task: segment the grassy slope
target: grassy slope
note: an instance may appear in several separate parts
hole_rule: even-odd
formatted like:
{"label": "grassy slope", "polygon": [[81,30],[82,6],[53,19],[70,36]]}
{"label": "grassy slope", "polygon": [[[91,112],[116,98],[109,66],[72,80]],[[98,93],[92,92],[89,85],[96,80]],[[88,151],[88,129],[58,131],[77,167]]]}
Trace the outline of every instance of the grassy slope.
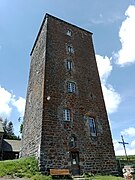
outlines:
{"label": "grassy slope", "polygon": [[[51,176],[45,176],[41,175],[38,169],[38,167],[37,160],[35,158],[31,157],[27,158],[24,158],[16,160],[0,161],[0,177],[6,176],[9,175],[13,177],[17,176],[18,177],[27,177],[34,180],[50,180],[52,179]],[[89,180],[87,179],[92,180],[122,180],[122,178],[115,177],[111,176],[96,176],[87,178],[85,179]]]}
{"label": "grassy slope", "polygon": [[43,176],[39,173],[37,161],[34,157],[28,157],[30,158],[25,158],[14,160],[0,161],[0,177],[6,176],[9,175],[13,177],[17,176],[18,177],[26,177],[37,180],[44,179],[50,179],[50,177],[41,177]]}

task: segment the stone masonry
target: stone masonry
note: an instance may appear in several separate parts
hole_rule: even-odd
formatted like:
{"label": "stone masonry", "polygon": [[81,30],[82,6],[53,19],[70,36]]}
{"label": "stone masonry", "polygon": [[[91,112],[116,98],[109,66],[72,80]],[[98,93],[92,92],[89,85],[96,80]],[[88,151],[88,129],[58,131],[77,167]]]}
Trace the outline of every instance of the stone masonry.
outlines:
{"label": "stone masonry", "polygon": [[49,173],[50,168],[60,169],[65,168],[70,170],[73,175],[81,174],[85,172],[99,173],[110,173],[116,170],[116,164],[110,129],[109,125],[104,101],[97,67],[92,39],[92,33],[50,15],[46,14],[31,52],[31,58],[30,73],[27,94],[22,141],[22,157],[34,155],[39,159],[39,164],[40,170],[44,173]]}

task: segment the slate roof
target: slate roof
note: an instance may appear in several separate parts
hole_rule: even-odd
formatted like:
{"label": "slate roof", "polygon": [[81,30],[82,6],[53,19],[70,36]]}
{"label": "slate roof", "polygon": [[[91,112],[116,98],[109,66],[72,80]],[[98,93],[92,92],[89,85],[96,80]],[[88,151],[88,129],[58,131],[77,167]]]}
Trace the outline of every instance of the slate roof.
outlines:
{"label": "slate roof", "polygon": [[7,151],[10,152],[8,151],[16,152],[20,152],[21,148],[21,140],[15,140],[3,139],[3,143],[2,147],[3,151]]}
{"label": "slate roof", "polygon": [[2,121],[0,121],[0,133],[4,133],[3,124],[2,126]]}

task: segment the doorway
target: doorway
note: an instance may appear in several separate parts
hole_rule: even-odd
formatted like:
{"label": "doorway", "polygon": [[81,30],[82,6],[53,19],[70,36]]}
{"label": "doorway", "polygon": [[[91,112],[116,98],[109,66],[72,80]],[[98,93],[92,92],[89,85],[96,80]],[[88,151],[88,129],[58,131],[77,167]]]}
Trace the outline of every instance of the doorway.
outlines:
{"label": "doorway", "polygon": [[73,176],[78,175],[80,174],[79,158],[79,152],[71,152],[71,167],[72,175],[75,175]]}

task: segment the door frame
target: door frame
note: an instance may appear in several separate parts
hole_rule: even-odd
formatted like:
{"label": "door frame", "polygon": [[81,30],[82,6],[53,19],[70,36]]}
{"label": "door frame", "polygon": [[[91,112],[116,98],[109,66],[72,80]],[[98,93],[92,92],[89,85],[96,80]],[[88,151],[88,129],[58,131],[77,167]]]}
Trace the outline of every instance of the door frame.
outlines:
{"label": "door frame", "polygon": [[79,151],[71,151],[70,154],[71,167],[71,171],[73,176],[78,175],[80,175],[80,171],[79,158]]}

